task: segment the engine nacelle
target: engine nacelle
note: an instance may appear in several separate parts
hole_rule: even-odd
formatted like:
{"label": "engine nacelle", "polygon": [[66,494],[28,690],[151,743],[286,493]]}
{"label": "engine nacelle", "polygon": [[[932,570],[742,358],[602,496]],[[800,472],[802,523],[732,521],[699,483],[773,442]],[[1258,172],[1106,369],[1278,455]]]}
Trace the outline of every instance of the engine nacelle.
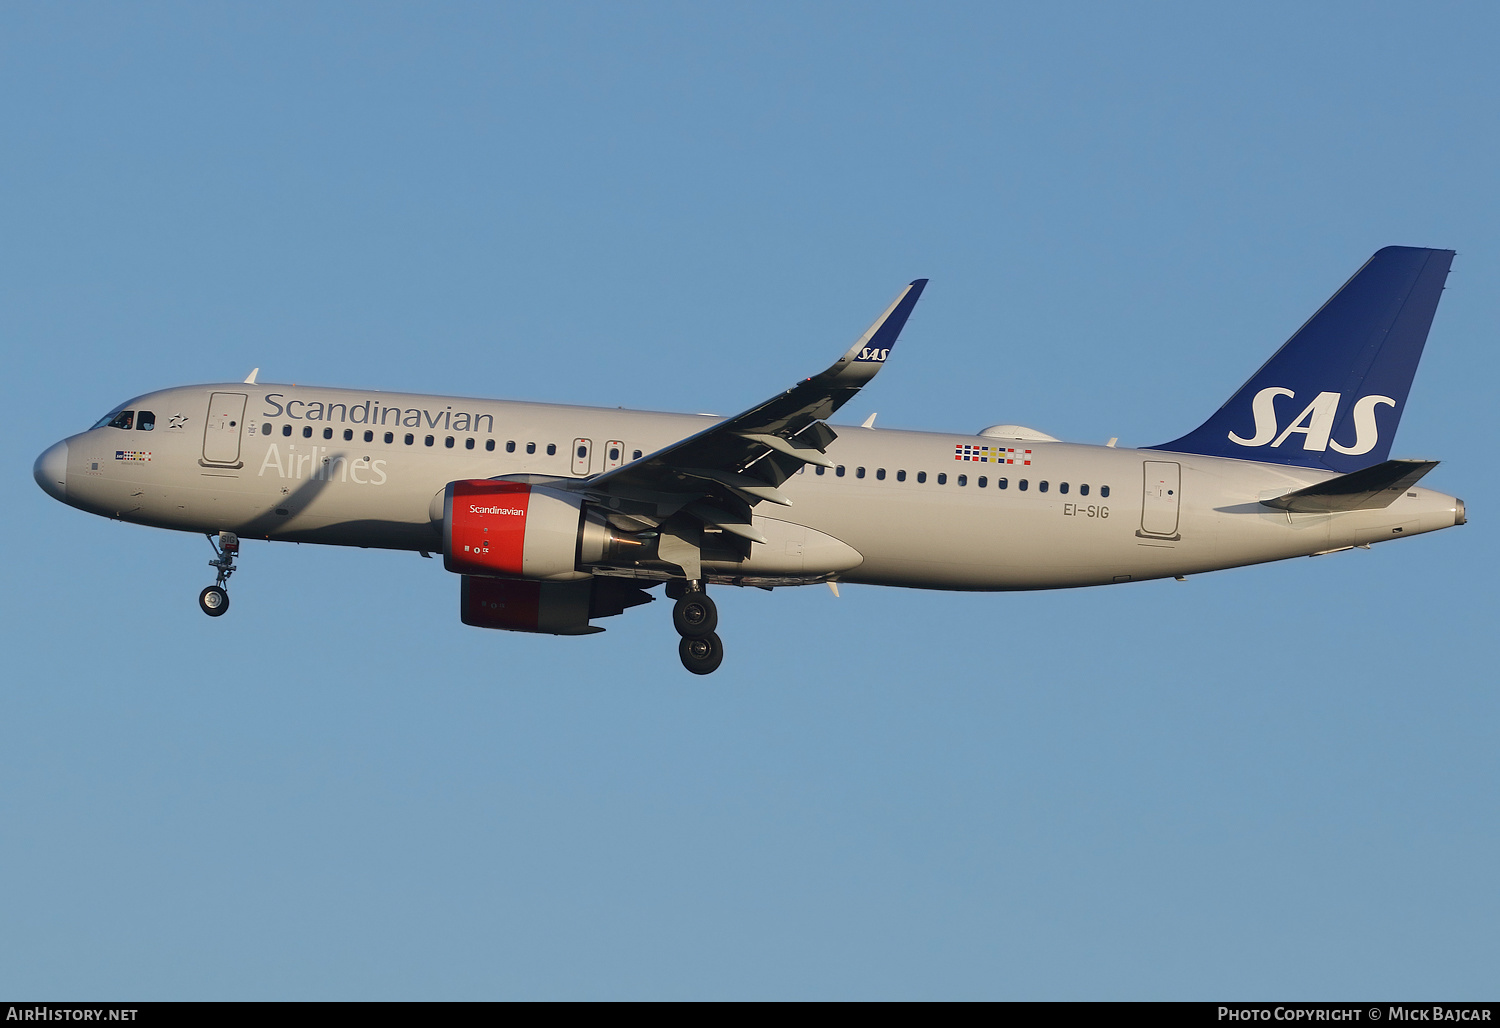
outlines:
{"label": "engine nacelle", "polygon": [[581,497],[520,483],[488,480],[466,480],[449,483],[443,495],[443,550],[447,571],[463,574],[500,576],[551,581],[581,580],[589,576],[578,570],[581,529],[584,522]]}
{"label": "engine nacelle", "polygon": [[430,514],[441,526],[446,570],[461,574],[523,578],[555,582],[583,580],[589,575],[580,567],[604,563],[627,554],[638,555],[644,548],[644,540],[613,528],[601,512],[590,508],[577,494],[524,483],[492,480],[465,480],[453,482],[433,498]]}
{"label": "engine nacelle", "polygon": [[560,635],[580,635],[596,633],[605,629],[589,625],[590,619],[617,615],[629,607],[652,601],[652,595],[628,581],[604,578],[562,582],[547,582],[464,575],[461,580],[461,619],[464,624],[476,627]]}
{"label": "engine nacelle", "polygon": [[565,635],[592,634],[604,629],[589,626],[589,606],[591,585],[588,581],[566,582],[547,582],[466,576],[461,579],[461,619],[464,624],[476,627]]}

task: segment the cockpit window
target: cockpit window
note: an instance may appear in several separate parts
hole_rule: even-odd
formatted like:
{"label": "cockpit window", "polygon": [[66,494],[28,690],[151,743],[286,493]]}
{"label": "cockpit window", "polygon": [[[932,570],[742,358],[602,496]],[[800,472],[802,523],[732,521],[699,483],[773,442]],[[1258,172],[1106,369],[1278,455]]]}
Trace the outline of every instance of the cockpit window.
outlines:
{"label": "cockpit window", "polygon": [[116,428],[130,430],[133,426],[134,412],[127,410],[118,412],[101,420],[97,427],[105,425]]}
{"label": "cockpit window", "polygon": [[155,417],[154,412],[142,410],[138,414],[136,421],[136,430],[149,431],[154,429],[155,421]]}

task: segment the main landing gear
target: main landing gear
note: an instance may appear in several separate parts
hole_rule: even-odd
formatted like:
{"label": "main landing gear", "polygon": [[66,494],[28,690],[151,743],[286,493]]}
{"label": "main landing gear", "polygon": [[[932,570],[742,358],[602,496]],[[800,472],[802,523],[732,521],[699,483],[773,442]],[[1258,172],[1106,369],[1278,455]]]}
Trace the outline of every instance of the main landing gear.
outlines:
{"label": "main landing gear", "polygon": [[199,596],[199,604],[204,613],[212,617],[222,616],[229,608],[229,598],[225,587],[229,578],[236,569],[234,561],[239,549],[239,540],[233,532],[219,532],[216,541],[214,535],[207,536],[217,558],[207,563],[217,569],[216,583],[203,589]]}
{"label": "main landing gear", "polygon": [[679,647],[679,656],[685,668],[695,674],[704,675],[712,673],[721,665],[724,655],[723,643],[715,632],[718,621],[716,605],[708,596],[701,581],[687,582],[675,581],[668,584],[668,595],[677,600],[672,613],[674,626],[682,638]]}

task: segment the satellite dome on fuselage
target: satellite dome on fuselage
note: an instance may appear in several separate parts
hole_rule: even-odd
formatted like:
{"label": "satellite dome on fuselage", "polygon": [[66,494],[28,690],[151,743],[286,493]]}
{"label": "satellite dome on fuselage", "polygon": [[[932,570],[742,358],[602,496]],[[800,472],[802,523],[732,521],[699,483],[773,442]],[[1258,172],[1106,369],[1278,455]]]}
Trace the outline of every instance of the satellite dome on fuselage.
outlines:
{"label": "satellite dome on fuselage", "polygon": [[1059,441],[1056,437],[1028,427],[1011,424],[989,426],[977,434],[982,437],[1002,439],[1052,441]]}

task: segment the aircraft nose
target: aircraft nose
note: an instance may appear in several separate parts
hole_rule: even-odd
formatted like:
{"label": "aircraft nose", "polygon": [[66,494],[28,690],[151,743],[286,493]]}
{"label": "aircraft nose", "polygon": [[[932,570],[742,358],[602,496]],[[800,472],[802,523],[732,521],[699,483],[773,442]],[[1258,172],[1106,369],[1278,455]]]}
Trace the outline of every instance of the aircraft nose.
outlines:
{"label": "aircraft nose", "polygon": [[66,502],[66,471],[68,452],[68,444],[64,441],[55,444],[42,453],[35,462],[33,472],[38,485],[51,496],[60,501]]}

